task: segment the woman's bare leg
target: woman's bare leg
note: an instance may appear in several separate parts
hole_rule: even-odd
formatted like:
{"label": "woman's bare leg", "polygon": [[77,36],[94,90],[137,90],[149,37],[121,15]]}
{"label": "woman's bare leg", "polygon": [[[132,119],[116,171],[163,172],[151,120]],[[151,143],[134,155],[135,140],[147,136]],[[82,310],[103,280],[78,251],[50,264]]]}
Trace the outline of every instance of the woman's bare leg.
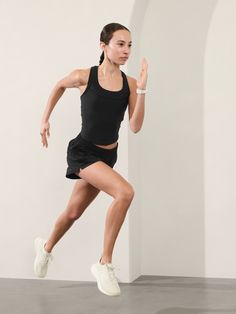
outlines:
{"label": "woman's bare leg", "polygon": [[55,245],[72,225],[82,214],[92,201],[93,201],[100,191],[82,179],[78,179],[74,186],[70,199],[66,208],[58,218],[53,229],[52,233],[47,241],[45,245],[45,250],[50,253]]}
{"label": "woman's bare leg", "polygon": [[107,165],[101,161],[99,161],[83,169],[80,169],[79,176],[98,189],[103,191],[111,195],[114,199],[109,208],[107,213],[105,225],[104,240],[104,245],[103,252],[101,256],[101,263],[112,263],[112,255],[115,243],[117,237],[126,215],[128,209],[131,203],[134,196],[134,191],[131,185],[117,172],[112,168]]}

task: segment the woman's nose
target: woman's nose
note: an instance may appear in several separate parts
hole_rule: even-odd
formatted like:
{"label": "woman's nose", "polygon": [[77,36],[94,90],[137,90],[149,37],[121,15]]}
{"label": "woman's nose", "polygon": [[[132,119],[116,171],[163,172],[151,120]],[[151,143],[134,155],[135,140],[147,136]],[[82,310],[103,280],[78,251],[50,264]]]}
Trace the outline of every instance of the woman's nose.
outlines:
{"label": "woman's nose", "polygon": [[125,47],[124,50],[124,52],[128,55],[130,51],[130,47]]}

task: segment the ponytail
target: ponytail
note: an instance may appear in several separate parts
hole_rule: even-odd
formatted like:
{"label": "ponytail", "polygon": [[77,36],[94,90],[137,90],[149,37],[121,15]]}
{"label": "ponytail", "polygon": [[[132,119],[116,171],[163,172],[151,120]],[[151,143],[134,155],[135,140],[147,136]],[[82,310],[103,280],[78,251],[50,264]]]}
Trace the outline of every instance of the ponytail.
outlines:
{"label": "ponytail", "polygon": [[99,65],[101,65],[104,59],[104,51],[103,51],[100,57]]}

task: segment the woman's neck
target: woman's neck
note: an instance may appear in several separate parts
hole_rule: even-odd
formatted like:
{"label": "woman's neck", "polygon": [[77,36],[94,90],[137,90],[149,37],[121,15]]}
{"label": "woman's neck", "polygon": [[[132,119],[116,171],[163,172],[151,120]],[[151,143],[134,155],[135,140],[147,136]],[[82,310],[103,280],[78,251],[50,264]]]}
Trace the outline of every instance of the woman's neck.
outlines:
{"label": "woman's neck", "polygon": [[104,60],[102,64],[99,67],[101,70],[104,76],[112,77],[117,74],[120,74],[120,70],[119,65],[118,65],[114,63],[112,63],[108,61]]}

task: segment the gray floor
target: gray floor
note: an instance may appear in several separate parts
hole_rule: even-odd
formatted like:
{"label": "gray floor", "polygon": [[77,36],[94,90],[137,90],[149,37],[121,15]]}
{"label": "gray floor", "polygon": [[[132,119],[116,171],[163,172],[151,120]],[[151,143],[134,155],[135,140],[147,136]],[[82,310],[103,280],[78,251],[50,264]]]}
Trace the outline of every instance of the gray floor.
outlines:
{"label": "gray floor", "polygon": [[211,314],[215,313],[219,314],[236,313],[236,280],[226,279],[213,279],[153,276],[142,276],[130,284],[120,283],[121,291],[121,295],[117,297],[110,297],[103,294],[98,290],[95,282],[81,282],[40,280],[0,279],[0,314],[91,314],[170,314]]}

